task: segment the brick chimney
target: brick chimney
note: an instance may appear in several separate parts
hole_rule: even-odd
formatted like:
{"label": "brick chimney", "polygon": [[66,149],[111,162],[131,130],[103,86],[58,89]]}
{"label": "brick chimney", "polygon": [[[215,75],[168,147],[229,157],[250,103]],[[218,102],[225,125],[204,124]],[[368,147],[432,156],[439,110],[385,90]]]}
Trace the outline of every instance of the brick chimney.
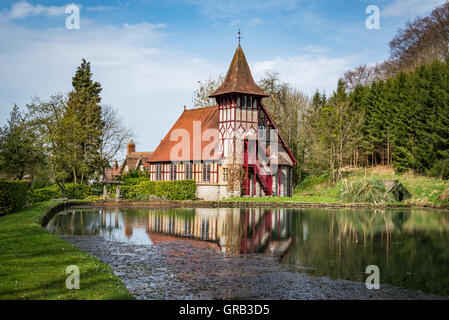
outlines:
{"label": "brick chimney", "polygon": [[128,144],[127,149],[127,154],[129,154],[135,152],[135,145],[133,141],[132,141]]}

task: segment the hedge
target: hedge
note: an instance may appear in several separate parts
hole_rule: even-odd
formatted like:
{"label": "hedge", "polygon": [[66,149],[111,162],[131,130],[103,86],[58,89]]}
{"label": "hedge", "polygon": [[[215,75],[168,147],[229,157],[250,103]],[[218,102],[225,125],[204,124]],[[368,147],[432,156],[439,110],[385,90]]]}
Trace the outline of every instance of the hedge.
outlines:
{"label": "hedge", "polygon": [[35,189],[31,191],[30,197],[30,201],[33,203],[48,201],[52,199],[60,198],[62,197],[60,189],[57,185],[53,185],[53,186]]}
{"label": "hedge", "polygon": [[125,186],[121,187],[121,192],[124,198],[130,200],[134,200],[138,197],[145,195],[154,195],[158,197],[162,197],[164,196],[171,200],[195,200],[196,196],[196,184],[194,180],[182,180],[178,181],[143,181],[137,185]]}
{"label": "hedge", "polygon": [[[57,184],[49,187],[34,189],[31,193],[30,198],[32,203],[47,201],[53,199],[62,198],[62,192]],[[71,199],[85,199],[96,194],[95,190],[92,186],[84,184],[78,184],[70,183],[65,185],[66,188],[65,193],[66,198]]]}
{"label": "hedge", "polygon": [[0,180],[0,215],[2,215],[20,210],[27,204],[29,183],[26,181],[14,181]]}

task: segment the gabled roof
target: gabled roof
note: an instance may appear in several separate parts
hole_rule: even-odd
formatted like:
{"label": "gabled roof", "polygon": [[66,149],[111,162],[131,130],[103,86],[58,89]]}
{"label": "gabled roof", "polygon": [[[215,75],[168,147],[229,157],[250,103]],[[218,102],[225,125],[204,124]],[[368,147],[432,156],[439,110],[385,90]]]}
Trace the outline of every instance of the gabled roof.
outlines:
{"label": "gabled roof", "polygon": [[[167,162],[172,161],[171,156],[171,152],[175,146],[181,143],[181,139],[179,137],[177,141],[171,141],[170,139],[172,132],[178,129],[182,129],[186,131],[190,140],[190,154],[184,155],[185,159],[175,159],[178,161],[190,161],[213,160],[210,156],[205,159],[202,156],[204,150],[210,143],[210,141],[201,141],[202,134],[209,129],[214,129],[218,133],[219,114],[218,109],[218,105],[214,107],[210,107],[197,109],[185,110],[161,142],[154,152],[149,161],[152,162]],[[196,155],[200,152],[194,152],[194,139],[196,144],[198,144],[197,140],[201,142],[201,156]],[[199,121],[201,126],[201,135],[193,131],[195,121]]]}
{"label": "gabled roof", "polygon": [[240,93],[256,95],[261,96],[268,96],[254,81],[248,64],[243,51],[239,43],[232,60],[225,79],[222,85],[214,92],[209,97],[214,97],[225,94],[230,93]]}
{"label": "gabled roof", "polygon": [[127,154],[125,159],[118,169],[118,172],[121,173],[121,172],[126,165],[128,165],[129,170],[133,170],[136,169],[138,164],[142,164],[145,168],[148,168],[148,164],[153,152],[132,152]]}

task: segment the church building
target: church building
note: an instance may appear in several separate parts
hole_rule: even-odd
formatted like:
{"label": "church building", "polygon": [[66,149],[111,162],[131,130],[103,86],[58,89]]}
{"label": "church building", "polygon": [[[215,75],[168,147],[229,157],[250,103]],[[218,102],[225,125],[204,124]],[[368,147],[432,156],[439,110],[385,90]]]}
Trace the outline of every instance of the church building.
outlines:
{"label": "church building", "polygon": [[145,166],[149,169],[151,181],[163,181],[193,179],[197,184],[197,198],[208,200],[219,200],[224,198],[246,196],[256,197],[269,196],[292,196],[293,187],[292,183],[293,171],[296,160],[276,127],[263,103],[263,98],[268,96],[254,81],[242,48],[239,43],[223,83],[210,97],[215,99],[217,106],[189,110],[185,108],[182,114],[149,158],[145,160]]}

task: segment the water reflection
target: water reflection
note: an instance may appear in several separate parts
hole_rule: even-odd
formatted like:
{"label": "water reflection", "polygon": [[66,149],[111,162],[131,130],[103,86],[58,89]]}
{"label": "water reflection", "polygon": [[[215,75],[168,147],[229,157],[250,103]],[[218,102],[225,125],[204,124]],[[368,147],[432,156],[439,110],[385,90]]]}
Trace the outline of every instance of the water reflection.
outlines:
{"label": "water reflection", "polygon": [[341,210],[319,209],[215,209],[117,210],[89,210],[67,211],[56,215],[46,228],[57,234],[88,235],[96,235],[112,241],[129,242],[141,244],[156,244],[166,241],[180,240],[193,241],[197,244],[217,247],[224,252],[237,254],[254,253],[277,254],[282,263],[301,267],[301,271],[320,276],[361,281],[366,279],[364,272],[367,266],[373,264],[379,266],[381,273],[381,283],[387,283],[425,291],[449,295],[449,215],[438,211],[402,210]]}

